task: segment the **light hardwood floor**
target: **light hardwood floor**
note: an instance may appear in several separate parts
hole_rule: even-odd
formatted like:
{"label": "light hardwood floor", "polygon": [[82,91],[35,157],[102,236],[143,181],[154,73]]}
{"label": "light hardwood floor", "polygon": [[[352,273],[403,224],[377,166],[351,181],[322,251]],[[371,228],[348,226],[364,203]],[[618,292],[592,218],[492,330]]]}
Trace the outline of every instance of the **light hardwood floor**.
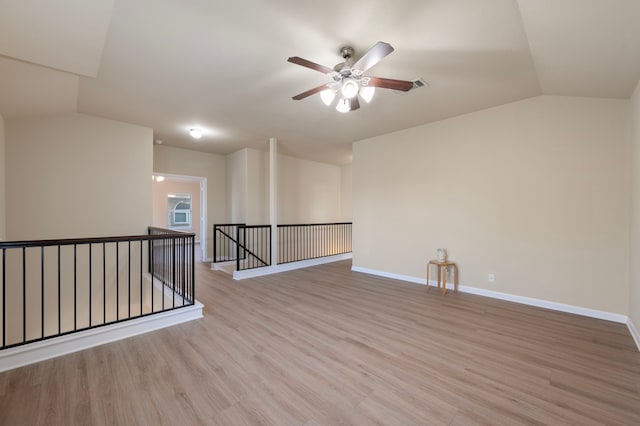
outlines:
{"label": "light hardwood floor", "polygon": [[466,294],[442,294],[436,289],[350,272],[350,261],[235,282],[226,274],[197,266],[197,298],[205,304],[205,318],[0,374],[0,425],[117,424],[127,425],[194,424],[242,425],[247,424],[306,425],[373,424],[406,425],[540,424],[551,425],[640,425],[640,355],[625,325],[545,310]]}

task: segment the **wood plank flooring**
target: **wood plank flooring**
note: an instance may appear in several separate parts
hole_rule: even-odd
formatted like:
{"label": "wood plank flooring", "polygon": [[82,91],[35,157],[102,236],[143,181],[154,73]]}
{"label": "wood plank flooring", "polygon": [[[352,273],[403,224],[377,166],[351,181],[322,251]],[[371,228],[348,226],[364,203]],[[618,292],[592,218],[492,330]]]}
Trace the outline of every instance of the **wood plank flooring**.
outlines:
{"label": "wood plank flooring", "polygon": [[228,275],[199,264],[197,272],[197,298],[205,304],[205,318],[0,374],[0,425],[157,425],[233,425],[256,424],[293,425],[520,425],[640,425],[640,355],[625,325],[571,315],[465,294],[442,294],[435,289],[352,272],[348,261],[236,282]]}

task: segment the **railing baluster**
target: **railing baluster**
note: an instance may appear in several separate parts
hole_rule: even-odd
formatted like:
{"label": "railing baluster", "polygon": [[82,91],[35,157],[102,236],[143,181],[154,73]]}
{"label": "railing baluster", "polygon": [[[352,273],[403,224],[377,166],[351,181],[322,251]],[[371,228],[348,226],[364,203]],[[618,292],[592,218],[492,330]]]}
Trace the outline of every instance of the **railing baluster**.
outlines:
{"label": "railing baluster", "polygon": [[74,303],[73,302],[74,309],[73,316],[74,320],[74,324],[73,331],[77,330],[77,244],[73,244],[73,271]]}
{"label": "railing baluster", "polygon": [[23,286],[22,299],[23,311],[22,309],[23,317],[23,342],[26,341],[26,248],[22,248],[22,258]]}
{"label": "railing baluster", "polygon": [[[140,242],[140,281],[140,291],[139,295],[140,299],[140,315],[143,315],[143,244],[144,246],[142,239]],[[148,244],[149,244],[151,240],[148,240]]]}
{"label": "railing baluster", "polygon": [[60,260],[61,254],[61,249],[59,244],[57,247],[57,253],[58,263],[57,267],[58,271],[58,309],[58,334],[61,334],[61,258]]}
{"label": "railing baluster", "polygon": [[89,327],[93,326],[92,325],[92,304],[93,306],[92,300],[93,302],[92,295],[92,244],[89,244],[89,313]]}
{"label": "railing baluster", "polygon": [[128,301],[128,305],[127,303],[128,309],[127,318],[131,318],[131,241],[128,241],[128,279],[127,283],[128,291],[128,295],[127,299]]}
{"label": "railing baluster", "polygon": [[41,263],[41,337],[44,338],[44,317],[45,305],[44,307],[45,302],[44,287],[45,276],[44,257],[45,259],[44,250],[44,246],[42,246],[40,251]]}
{"label": "railing baluster", "polygon": [[3,324],[2,343],[2,347],[6,346],[7,321],[6,320],[6,305],[7,307],[6,300],[6,249],[3,248],[2,251],[2,292],[3,308],[2,310],[3,314],[3,318],[2,322]]}
{"label": "railing baluster", "polygon": [[150,312],[153,313],[155,305],[154,304],[154,294],[153,287],[154,287],[153,283],[155,275],[155,240],[149,240],[150,252],[150,281],[151,301]]}
{"label": "railing baluster", "polygon": [[119,263],[119,243],[117,242],[115,243],[116,249],[116,269],[115,273],[116,281],[116,320],[117,322],[120,318],[119,313],[119,278],[120,274]]}
{"label": "railing baluster", "polygon": [[176,277],[176,246],[175,244],[176,240],[175,238],[171,240],[172,242],[172,253],[173,259],[172,266],[173,264],[172,277],[172,285],[173,289],[172,298],[172,305],[175,309],[175,299]]}
{"label": "railing baluster", "polygon": [[103,324],[107,323],[106,322],[106,242],[103,242],[102,246],[103,262]]}

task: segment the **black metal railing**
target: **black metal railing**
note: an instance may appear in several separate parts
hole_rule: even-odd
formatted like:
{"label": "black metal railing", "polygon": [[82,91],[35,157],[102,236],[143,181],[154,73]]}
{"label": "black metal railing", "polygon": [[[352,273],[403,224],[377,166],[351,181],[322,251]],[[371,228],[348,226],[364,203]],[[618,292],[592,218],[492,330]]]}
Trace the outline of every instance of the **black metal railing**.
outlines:
{"label": "black metal railing", "polygon": [[195,233],[185,233],[150,227],[148,235],[96,238],[4,242],[0,243],[1,315],[1,344],[0,349],[4,349],[192,305],[195,301],[194,261],[195,257]]}
{"label": "black metal railing", "polygon": [[[302,224],[277,225],[278,239],[277,263],[281,264],[330,256],[348,253],[352,252],[352,222],[339,222],[337,223]],[[218,261],[235,261],[237,271],[272,265],[271,242],[272,238],[270,225],[223,224],[225,225],[214,225],[214,258]]]}
{"label": "black metal railing", "polygon": [[352,251],[352,222],[342,222],[340,223],[300,224],[278,225],[278,264],[293,262],[330,256],[348,253]]}
{"label": "black metal railing", "polygon": [[238,240],[243,236],[238,231],[239,227],[246,226],[243,222],[236,224],[216,224],[213,228],[213,243],[214,263],[218,262],[235,261],[237,254],[237,245],[244,245],[244,241]]}
{"label": "black metal railing", "polygon": [[238,244],[236,254],[236,269],[238,271],[263,267],[271,265],[271,225],[252,225],[250,226],[242,226],[238,228],[238,236],[237,240],[245,243],[243,244]]}
{"label": "black metal railing", "polygon": [[[147,234],[155,236],[163,236],[164,238],[151,240],[149,245],[149,273],[172,291],[172,307],[175,307],[175,300],[177,296],[193,302],[193,296],[195,273],[195,248],[194,244],[195,234],[149,226]],[[162,297],[162,309],[165,310],[165,299]]]}

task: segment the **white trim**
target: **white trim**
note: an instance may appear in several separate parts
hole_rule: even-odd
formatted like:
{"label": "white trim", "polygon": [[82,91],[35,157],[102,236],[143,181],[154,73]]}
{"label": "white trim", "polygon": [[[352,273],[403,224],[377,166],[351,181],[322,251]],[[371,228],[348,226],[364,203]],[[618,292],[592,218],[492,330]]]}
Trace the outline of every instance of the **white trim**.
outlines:
{"label": "white trim", "polygon": [[236,260],[227,260],[229,261],[216,262],[211,264],[211,270],[223,270],[225,266],[235,266],[237,262]]}
{"label": "white trim", "polygon": [[[628,324],[628,318],[624,315],[597,310],[560,303],[505,293],[478,288],[460,285],[458,289],[462,292],[528,305],[564,312],[595,318],[606,320],[619,323]],[[352,271],[365,273],[419,284],[426,285],[426,279],[397,274],[353,266]],[[430,285],[435,286],[438,284],[434,281],[430,280]],[[448,283],[448,287],[452,287],[452,283]]]}
{"label": "white trim", "polygon": [[79,332],[4,350],[0,352],[0,372],[16,368],[85,349],[145,333],[177,324],[203,317],[203,305],[197,300],[194,305],[123,322]]}
{"label": "white trim", "polygon": [[189,182],[194,183],[199,182],[200,184],[199,188],[200,208],[200,240],[202,244],[200,248],[201,252],[201,258],[205,258],[207,245],[207,213],[208,209],[207,202],[207,178],[202,176],[197,176],[176,174],[159,172],[154,171],[153,176],[161,175],[165,177],[165,179],[181,182]]}
{"label": "white trim", "polygon": [[640,334],[637,329],[634,325],[630,318],[628,318],[627,321],[627,326],[638,348],[639,351],[640,349]]}
{"label": "white trim", "polygon": [[357,272],[369,274],[397,280],[410,282],[425,285],[426,279],[418,278],[410,276],[393,273],[388,272],[369,269],[356,266],[352,266],[352,271]]}
{"label": "white trim", "polygon": [[238,280],[273,274],[292,270],[299,269],[322,264],[345,260],[352,258],[352,252],[343,254],[295,262],[246,270],[240,271],[234,271],[233,276],[234,280]]}

